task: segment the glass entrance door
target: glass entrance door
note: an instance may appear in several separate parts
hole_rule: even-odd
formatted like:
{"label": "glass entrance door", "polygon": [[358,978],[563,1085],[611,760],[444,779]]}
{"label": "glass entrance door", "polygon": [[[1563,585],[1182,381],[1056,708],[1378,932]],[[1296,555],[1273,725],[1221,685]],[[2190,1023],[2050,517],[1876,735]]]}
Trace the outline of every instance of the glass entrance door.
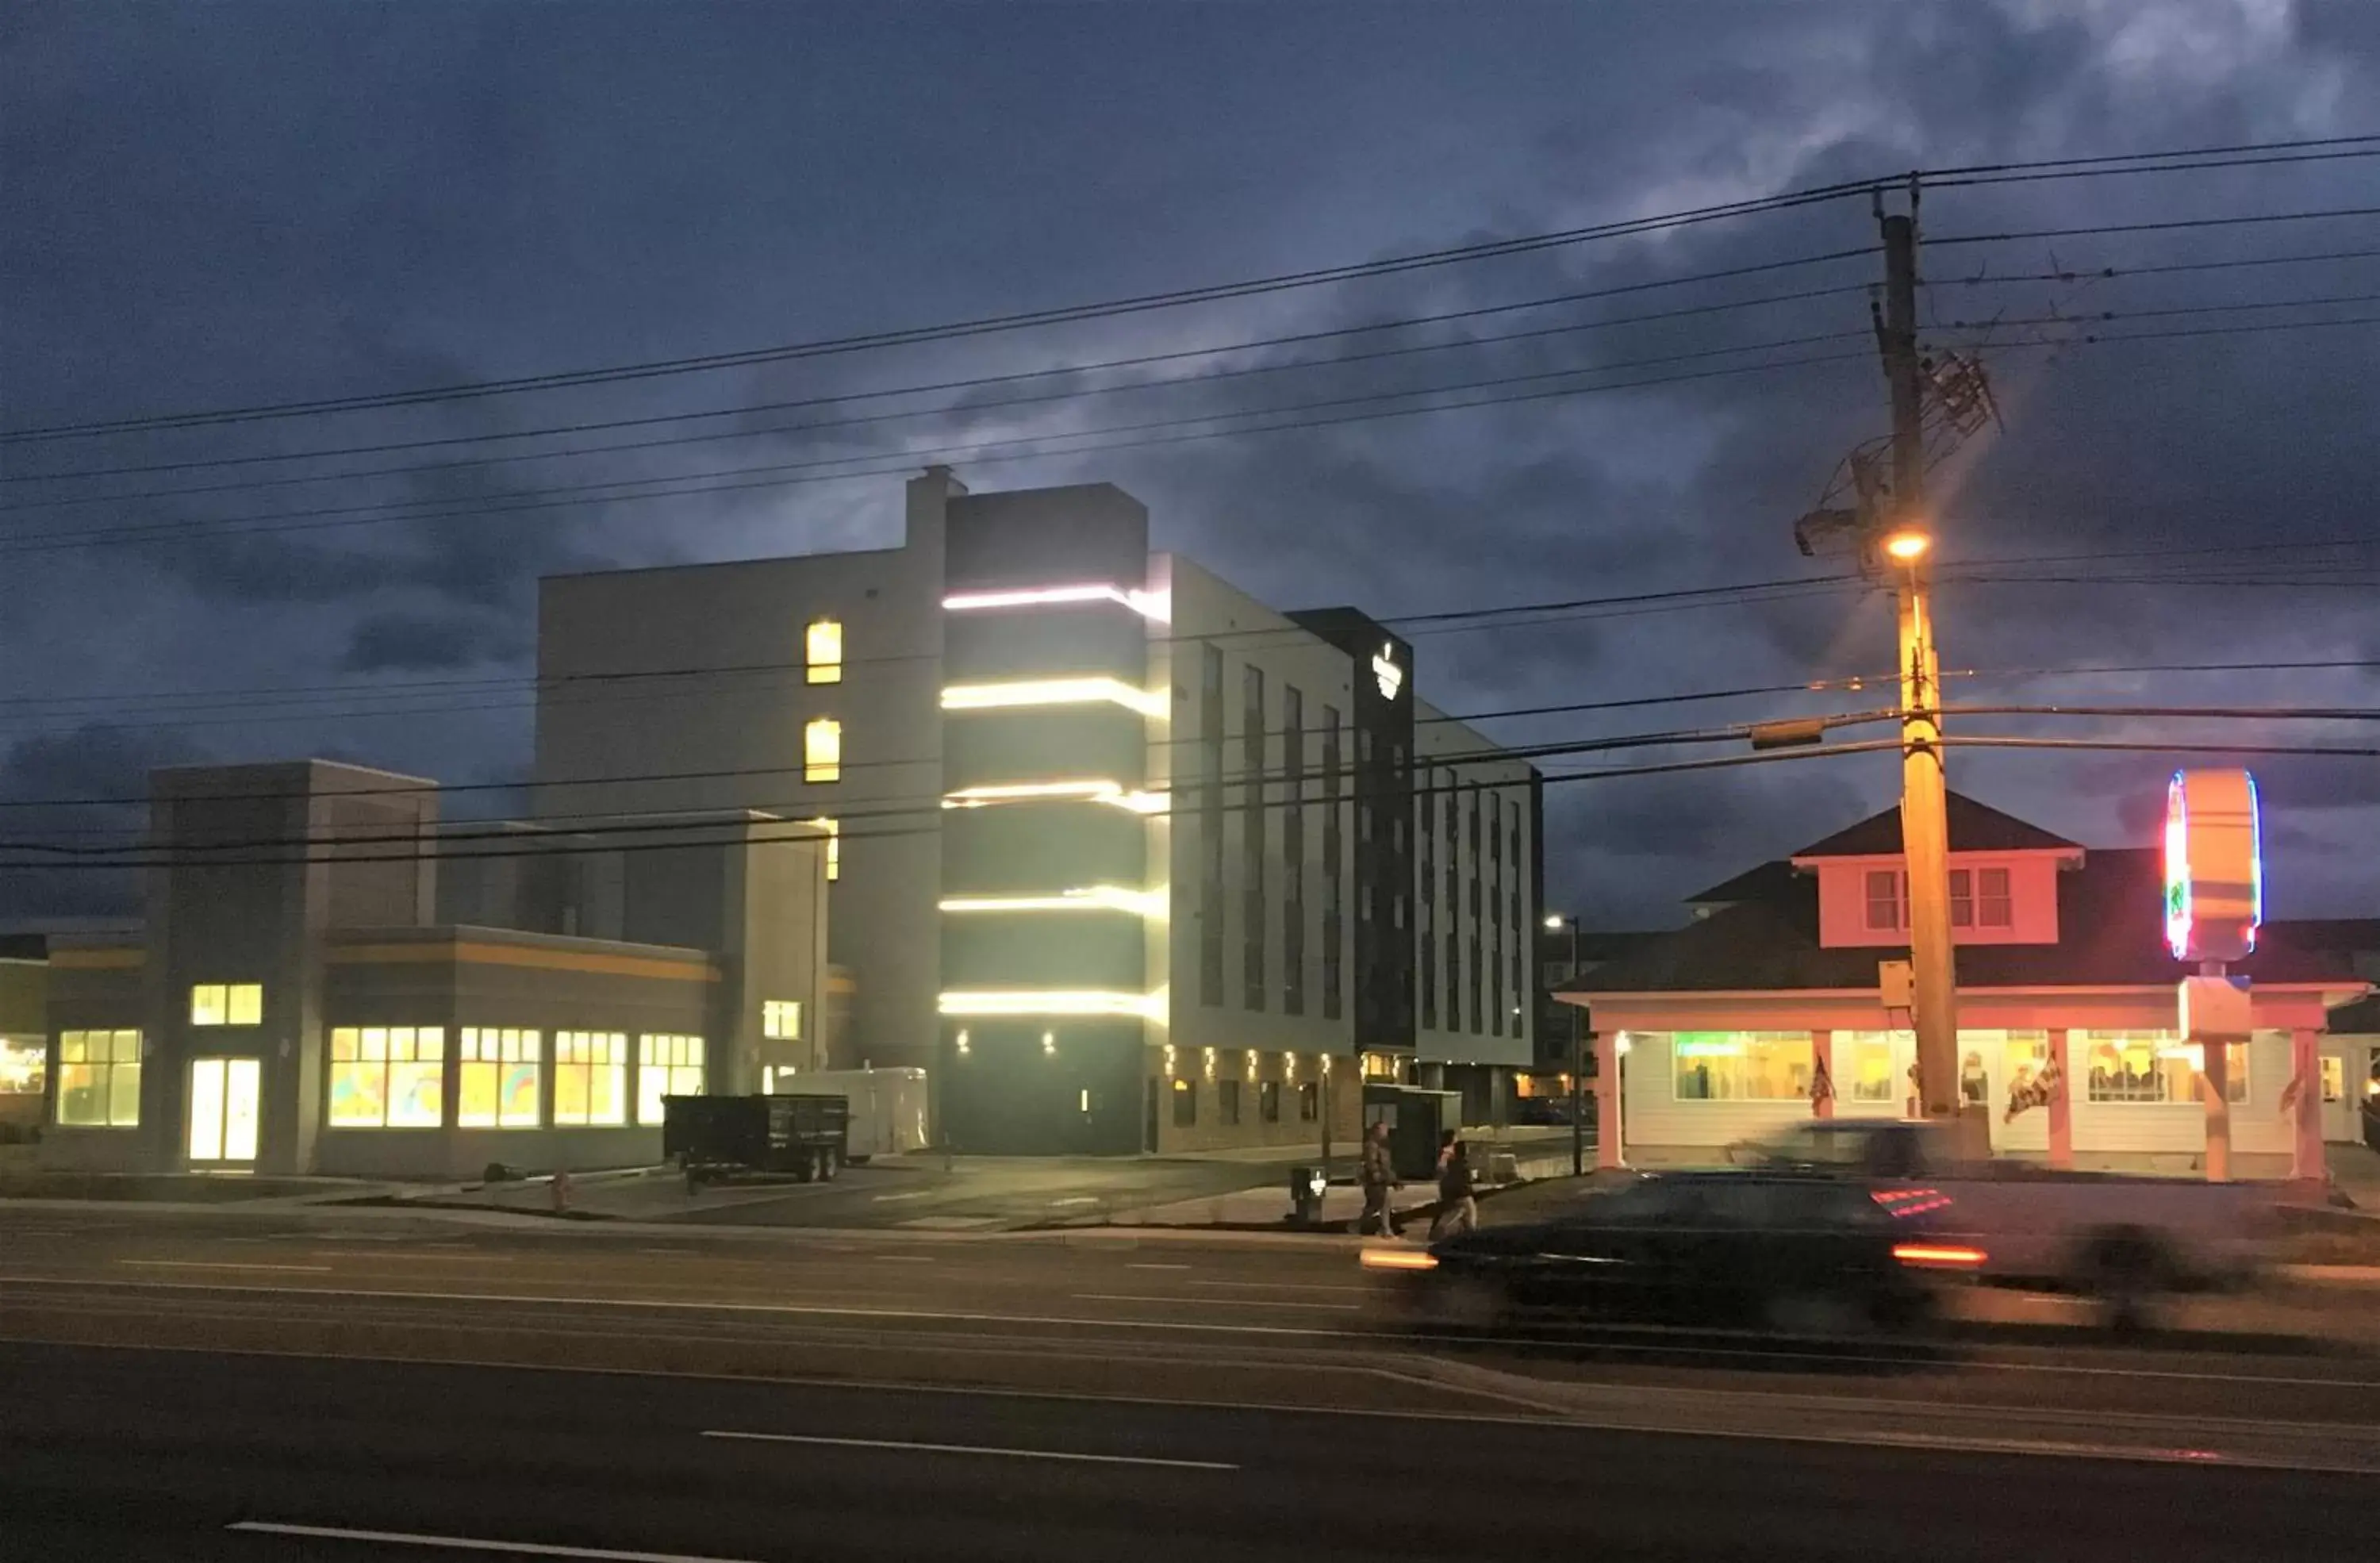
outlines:
{"label": "glass entrance door", "polygon": [[212,1058],[194,1060],[191,1066],[187,1156],[193,1166],[228,1166],[252,1164],[258,1157],[261,1060],[254,1058]]}

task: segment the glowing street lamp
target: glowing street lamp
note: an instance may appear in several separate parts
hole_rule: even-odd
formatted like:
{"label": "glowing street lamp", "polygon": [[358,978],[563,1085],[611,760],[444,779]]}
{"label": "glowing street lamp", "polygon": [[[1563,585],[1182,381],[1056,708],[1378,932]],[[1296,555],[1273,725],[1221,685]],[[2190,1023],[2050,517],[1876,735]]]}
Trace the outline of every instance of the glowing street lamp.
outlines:
{"label": "glowing street lamp", "polygon": [[1930,551],[1933,540],[1926,533],[1911,527],[1902,527],[1888,535],[1883,541],[1883,550],[1891,559],[1905,564],[1914,564]]}

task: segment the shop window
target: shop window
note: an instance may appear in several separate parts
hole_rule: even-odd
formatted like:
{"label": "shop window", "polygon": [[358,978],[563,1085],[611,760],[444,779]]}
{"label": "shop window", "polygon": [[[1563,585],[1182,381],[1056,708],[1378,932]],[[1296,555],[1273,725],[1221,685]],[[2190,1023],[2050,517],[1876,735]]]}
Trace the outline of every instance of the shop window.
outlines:
{"label": "shop window", "polygon": [[810,623],[806,633],[806,679],[811,685],[841,683],[844,663],[843,627],[838,620],[823,618]]}
{"label": "shop window", "polygon": [[[2092,1032],[2084,1048],[2087,1100],[2096,1104],[2195,1104],[2201,1100],[2198,1086],[2201,1048],[2163,1032]],[[2226,1097],[2233,1105],[2248,1101],[2248,1048],[2242,1044],[2228,1045]]]}
{"label": "shop window", "polygon": [[537,1030],[464,1027],[460,1034],[460,1066],[457,1121],[459,1127],[535,1128],[541,1124],[541,1034]]}
{"label": "shop window", "polygon": [[1895,1036],[1889,1033],[1838,1033],[1834,1044],[1833,1070],[1837,1092],[1840,1100],[1860,1103],[1890,1103],[1897,1098]]}
{"label": "shop window", "polygon": [[841,764],[841,723],[834,719],[822,717],[808,721],[804,730],[804,780],[807,784],[839,782]]}
{"label": "shop window", "polygon": [[1281,1117],[1281,1083],[1277,1081],[1259,1082],[1258,1094],[1259,1118],[1263,1123],[1278,1123]]}
{"label": "shop window", "polygon": [[762,1032],[764,1038],[771,1040],[796,1041],[801,1038],[801,1004],[799,1000],[770,1000],[763,1001]]}
{"label": "shop window", "polygon": [[19,1096],[38,1097],[43,1094],[46,1081],[46,1047],[39,1037],[0,1037],[0,1096]]}
{"label": "shop window", "polygon": [[1319,1119],[1319,1093],[1318,1083],[1301,1083],[1298,1087],[1299,1121],[1304,1123],[1314,1123]]}
{"label": "shop window", "polygon": [[625,1064],[627,1041],[625,1035],[563,1032],[555,1034],[553,1064],[554,1081],[553,1122],[557,1125],[619,1126],[626,1121]]}
{"label": "shop window", "polygon": [[639,1037],[638,1121],[648,1126],[662,1123],[665,1096],[698,1096],[705,1094],[704,1040],[697,1035],[650,1034]]}
{"label": "shop window", "polygon": [[1196,1122],[1196,1090],[1195,1083],[1186,1079],[1177,1078],[1172,1081],[1172,1123],[1177,1128],[1194,1127]]}
{"label": "shop window", "polygon": [[1813,1048],[1808,1033],[1677,1033],[1672,1039],[1674,1094],[1677,1099],[1719,1101],[1787,1100],[1807,1097],[1813,1072]]}
{"label": "shop window", "polygon": [[443,1124],[443,1027],[336,1027],[331,1031],[328,1077],[330,1125],[336,1128],[435,1128]]}
{"label": "shop window", "polygon": [[78,1030],[60,1033],[58,1053],[60,1069],[55,1120],[65,1126],[128,1128],[139,1125],[141,1062],[140,1033],[137,1030]]}
{"label": "shop window", "polygon": [[2320,1060],[2321,1100],[2327,1104],[2343,1100],[2345,1094],[2345,1060],[2338,1055],[2324,1055]]}
{"label": "shop window", "polygon": [[1237,1126],[1241,1121],[1241,1082],[1234,1080],[1218,1081],[1219,1110],[1219,1121],[1224,1126]]}
{"label": "shop window", "polygon": [[195,1026],[249,1025],[261,1024],[261,987],[257,984],[202,984],[191,988],[190,1024]]}

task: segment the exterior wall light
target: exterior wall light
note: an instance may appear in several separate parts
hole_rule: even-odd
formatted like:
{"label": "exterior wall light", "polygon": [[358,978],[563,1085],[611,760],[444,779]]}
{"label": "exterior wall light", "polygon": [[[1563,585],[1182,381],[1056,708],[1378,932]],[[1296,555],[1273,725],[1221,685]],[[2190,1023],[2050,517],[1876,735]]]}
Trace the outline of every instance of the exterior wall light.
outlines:
{"label": "exterior wall light", "polygon": [[1123,605],[1156,623],[1170,623],[1171,594],[1100,584],[958,593],[946,596],[942,604],[946,612],[959,612],[1108,601]]}
{"label": "exterior wall light", "polygon": [[1012,709],[1106,702],[1120,705],[1150,720],[1165,720],[1170,713],[1170,697],[1167,691],[1142,690],[1111,676],[1089,675],[1077,677],[1019,680],[950,685],[941,691],[941,705],[946,710]]}

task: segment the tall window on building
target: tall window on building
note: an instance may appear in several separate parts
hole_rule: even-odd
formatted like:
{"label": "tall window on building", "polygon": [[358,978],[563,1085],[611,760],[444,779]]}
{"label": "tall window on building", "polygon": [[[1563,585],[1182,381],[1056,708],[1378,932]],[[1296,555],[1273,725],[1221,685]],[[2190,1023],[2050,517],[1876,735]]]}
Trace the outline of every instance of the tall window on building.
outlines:
{"label": "tall window on building", "polygon": [[1197,786],[1199,847],[1199,995],[1201,1003],[1217,1007],[1224,1002],[1225,937],[1224,878],[1225,846],[1223,767],[1225,731],[1223,656],[1220,648],[1210,644],[1202,647]]}
{"label": "tall window on building", "polygon": [[626,1123],[626,1037],[620,1034],[561,1032],[554,1036],[553,1122],[558,1126],[602,1126]]}
{"label": "tall window on building", "polygon": [[541,1124],[541,1033],[533,1029],[464,1027],[460,1034],[458,1109],[456,1121],[459,1127],[535,1128]]}
{"label": "tall window on building", "polygon": [[810,783],[832,782],[839,780],[842,761],[842,724],[836,719],[821,717],[809,721],[804,729],[804,781]]}
{"label": "tall window on building", "polygon": [[1282,689],[1282,777],[1284,807],[1281,830],[1283,946],[1282,1013],[1300,1017],[1305,1011],[1305,935],[1304,850],[1305,734],[1302,692],[1291,685]]}
{"label": "tall window on building", "polygon": [[843,625],[833,618],[821,618],[809,623],[805,639],[807,682],[813,685],[834,684],[842,681],[844,659]]}
{"label": "tall window on building", "polygon": [[1242,720],[1242,802],[1244,961],[1244,1008],[1256,1012],[1266,1008],[1267,895],[1265,872],[1267,843],[1266,762],[1267,753],[1263,675],[1259,667],[1245,666]]}
{"label": "tall window on building", "polygon": [[807,820],[808,824],[824,832],[825,877],[831,883],[840,879],[840,825],[838,819],[831,817],[820,817]]}
{"label": "tall window on building", "polygon": [[261,987],[257,984],[200,984],[191,988],[190,1023],[193,1026],[252,1025],[261,1024]]}
{"label": "tall window on building", "polygon": [[55,1120],[61,1125],[78,1127],[130,1128],[139,1126],[141,1070],[141,1033],[136,1029],[63,1031],[59,1036]]}
{"label": "tall window on building", "polygon": [[1172,1123],[1177,1128],[1196,1127],[1197,1113],[1197,1092],[1195,1081],[1177,1077],[1171,1082],[1172,1104]]}
{"label": "tall window on building", "polygon": [[762,1036],[768,1040],[796,1041],[801,1039],[801,1004],[799,1000],[764,1000],[762,1005]]}
{"label": "tall window on building", "polygon": [[1342,1014],[1344,927],[1344,851],[1342,817],[1343,752],[1339,711],[1326,705],[1320,709],[1323,816],[1322,863],[1323,887],[1321,984],[1321,1007],[1324,1019],[1338,1020]]}
{"label": "tall window on building", "polygon": [[669,1034],[647,1034],[638,1037],[638,1123],[655,1126],[662,1123],[666,1096],[699,1096],[705,1093],[704,1039],[698,1036]]}
{"label": "tall window on building", "polygon": [[1418,1024],[1424,1029],[1436,1029],[1438,987],[1436,929],[1438,921],[1435,871],[1436,847],[1436,802],[1430,792],[1428,775],[1418,776],[1415,802],[1416,877],[1416,965],[1419,992]]}
{"label": "tall window on building", "polygon": [[443,1027],[335,1027],[331,1031],[327,1113],[332,1128],[439,1128],[443,1122],[444,1034]]}
{"label": "tall window on building", "polygon": [[[1507,804],[1510,872],[1508,876],[1510,984],[1516,1013],[1523,1008],[1528,988],[1524,976],[1528,926],[1524,908],[1524,889],[1528,877],[1524,868],[1524,860],[1521,849],[1520,805]],[[1520,1036],[1524,1028],[1516,1021],[1513,1033]]]}

